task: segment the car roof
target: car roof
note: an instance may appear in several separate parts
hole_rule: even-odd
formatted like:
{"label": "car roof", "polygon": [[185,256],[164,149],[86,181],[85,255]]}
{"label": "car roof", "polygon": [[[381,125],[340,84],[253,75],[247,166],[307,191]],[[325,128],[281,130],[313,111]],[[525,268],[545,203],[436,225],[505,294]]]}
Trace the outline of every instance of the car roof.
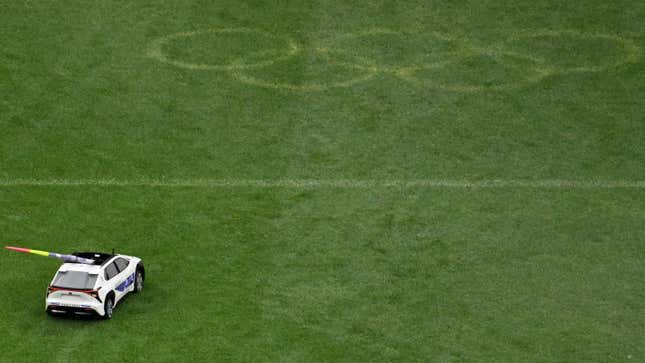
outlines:
{"label": "car roof", "polygon": [[83,258],[94,260],[94,265],[103,265],[115,256],[114,254],[105,253],[99,252],[74,252],[72,255]]}
{"label": "car roof", "polygon": [[[130,256],[115,254],[117,255],[103,255],[101,260],[96,260],[95,264],[75,263],[64,263],[60,266],[59,271],[78,271],[92,273],[99,273],[108,263],[112,261],[118,257],[124,258],[129,261],[131,258]],[[73,255],[80,255],[84,257],[90,257],[89,254],[91,253],[76,253]]]}

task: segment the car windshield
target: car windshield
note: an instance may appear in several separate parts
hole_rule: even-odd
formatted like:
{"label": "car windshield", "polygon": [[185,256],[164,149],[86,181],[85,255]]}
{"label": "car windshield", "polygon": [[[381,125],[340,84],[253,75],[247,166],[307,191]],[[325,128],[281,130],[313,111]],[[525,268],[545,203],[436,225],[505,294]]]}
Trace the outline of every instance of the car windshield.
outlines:
{"label": "car windshield", "polygon": [[93,288],[98,276],[97,274],[90,274],[86,272],[76,271],[59,271],[54,280],[53,286],[62,288],[81,289],[91,289]]}

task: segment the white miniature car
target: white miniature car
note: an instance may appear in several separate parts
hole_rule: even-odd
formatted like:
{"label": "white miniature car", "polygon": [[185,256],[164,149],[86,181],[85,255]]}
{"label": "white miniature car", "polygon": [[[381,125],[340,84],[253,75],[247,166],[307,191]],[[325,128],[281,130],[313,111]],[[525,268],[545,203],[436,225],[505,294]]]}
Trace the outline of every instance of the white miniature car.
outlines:
{"label": "white miniature car", "polygon": [[112,316],[114,307],[129,292],[139,293],[143,288],[145,276],[145,269],[140,258],[125,255],[87,252],[73,253],[73,256],[94,260],[94,264],[74,263],[65,263],[61,265],[47,290],[46,299],[46,312],[51,315],[73,314],[78,315],[97,315],[109,320]]}

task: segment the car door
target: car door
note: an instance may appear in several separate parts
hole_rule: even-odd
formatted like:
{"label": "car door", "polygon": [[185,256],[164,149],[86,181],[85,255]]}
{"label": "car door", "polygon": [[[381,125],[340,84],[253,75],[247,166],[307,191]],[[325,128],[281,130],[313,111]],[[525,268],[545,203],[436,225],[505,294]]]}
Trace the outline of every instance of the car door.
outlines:
{"label": "car door", "polygon": [[135,276],[132,272],[130,267],[130,261],[122,257],[117,257],[114,262],[113,262],[117,268],[119,273],[116,277],[117,282],[116,284],[115,293],[117,297],[116,299],[119,300],[131,290],[134,282]]}
{"label": "car door", "polygon": [[119,298],[116,289],[119,279],[119,272],[116,264],[112,261],[104,267],[104,276],[105,284],[103,288],[107,291],[115,291],[115,303]]}

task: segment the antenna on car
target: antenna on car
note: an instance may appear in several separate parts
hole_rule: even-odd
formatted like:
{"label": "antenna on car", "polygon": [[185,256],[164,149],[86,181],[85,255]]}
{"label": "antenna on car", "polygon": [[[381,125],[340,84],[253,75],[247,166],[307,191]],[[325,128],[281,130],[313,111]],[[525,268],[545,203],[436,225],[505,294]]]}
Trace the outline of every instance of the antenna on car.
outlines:
{"label": "antenna on car", "polygon": [[112,248],[112,255],[115,255],[115,250],[116,249]]}
{"label": "antenna on car", "polygon": [[50,252],[43,251],[24,248],[8,246],[4,248],[18,252],[29,253],[42,256],[56,258],[63,260],[65,262],[73,263],[92,264],[96,261],[94,260],[72,255],[67,255]]}

